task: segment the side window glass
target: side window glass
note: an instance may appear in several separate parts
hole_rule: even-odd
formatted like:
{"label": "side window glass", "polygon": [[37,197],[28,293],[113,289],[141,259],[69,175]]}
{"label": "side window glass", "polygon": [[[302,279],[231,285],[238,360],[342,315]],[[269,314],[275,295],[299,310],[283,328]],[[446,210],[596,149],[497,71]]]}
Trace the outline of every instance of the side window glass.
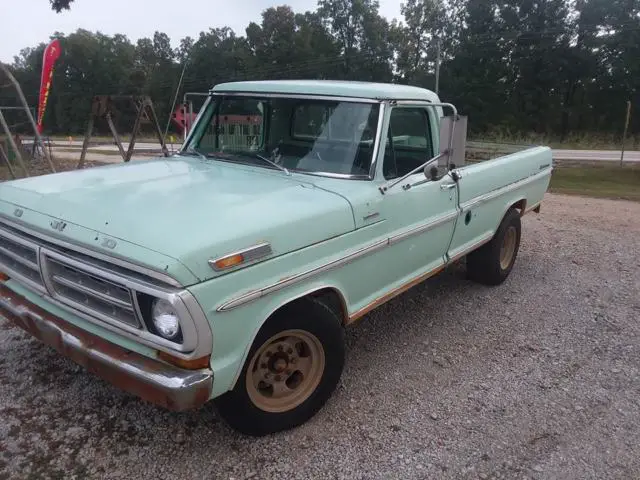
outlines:
{"label": "side window glass", "polygon": [[433,154],[429,117],[425,108],[413,107],[406,108],[396,107],[391,111],[389,129],[387,134],[383,168],[383,172],[386,179],[401,177],[428,160]]}

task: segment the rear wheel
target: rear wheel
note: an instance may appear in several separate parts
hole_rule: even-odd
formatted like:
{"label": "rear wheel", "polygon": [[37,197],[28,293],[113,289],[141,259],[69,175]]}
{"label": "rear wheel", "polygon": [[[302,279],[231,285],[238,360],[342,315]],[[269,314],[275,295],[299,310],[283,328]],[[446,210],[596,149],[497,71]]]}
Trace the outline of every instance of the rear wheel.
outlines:
{"label": "rear wheel", "polygon": [[500,285],[509,275],[515,262],[519,248],[521,236],[521,224],[519,212],[513,208],[508,211],[491,241],[468,255],[467,260],[467,274],[470,279],[488,285]]}
{"label": "rear wheel", "polygon": [[303,299],[286,306],[271,317],[256,336],[240,376],[233,390],[215,400],[218,410],[225,421],[233,428],[243,433],[258,436],[292,428],[305,422],[321,408],[331,395],[339,380],[344,364],[344,333],[341,323],[333,311],[322,303],[314,299]]}

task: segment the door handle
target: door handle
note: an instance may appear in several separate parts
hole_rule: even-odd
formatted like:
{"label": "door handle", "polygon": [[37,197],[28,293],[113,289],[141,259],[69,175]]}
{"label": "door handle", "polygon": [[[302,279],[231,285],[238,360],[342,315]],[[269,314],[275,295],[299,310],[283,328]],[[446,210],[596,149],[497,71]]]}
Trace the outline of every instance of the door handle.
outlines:
{"label": "door handle", "polygon": [[451,183],[449,184],[444,184],[440,185],[440,189],[443,190],[448,190],[452,189],[456,187],[456,183]]}

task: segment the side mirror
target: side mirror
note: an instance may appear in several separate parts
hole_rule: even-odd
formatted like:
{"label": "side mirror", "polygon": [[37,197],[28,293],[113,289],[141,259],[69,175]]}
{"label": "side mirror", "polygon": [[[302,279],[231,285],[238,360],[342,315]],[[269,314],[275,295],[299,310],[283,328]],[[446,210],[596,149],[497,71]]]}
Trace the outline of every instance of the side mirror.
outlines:
{"label": "side mirror", "polygon": [[439,144],[441,157],[438,162],[438,165],[446,168],[450,165],[465,166],[467,127],[468,117],[459,115],[455,116],[451,115],[440,118],[440,133]]}

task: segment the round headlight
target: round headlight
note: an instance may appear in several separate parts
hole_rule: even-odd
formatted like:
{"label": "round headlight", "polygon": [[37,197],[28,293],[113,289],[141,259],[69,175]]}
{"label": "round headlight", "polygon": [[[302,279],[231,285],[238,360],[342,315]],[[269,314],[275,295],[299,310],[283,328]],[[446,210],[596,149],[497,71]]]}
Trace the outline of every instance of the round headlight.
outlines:
{"label": "round headlight", "polygon": [[157,299],[153,302],[152,311],[152,319],[154,327],[161,336],[169,340],[174,340],[180,334],[180,324],[178,315],[171,303],[163,299]]}

